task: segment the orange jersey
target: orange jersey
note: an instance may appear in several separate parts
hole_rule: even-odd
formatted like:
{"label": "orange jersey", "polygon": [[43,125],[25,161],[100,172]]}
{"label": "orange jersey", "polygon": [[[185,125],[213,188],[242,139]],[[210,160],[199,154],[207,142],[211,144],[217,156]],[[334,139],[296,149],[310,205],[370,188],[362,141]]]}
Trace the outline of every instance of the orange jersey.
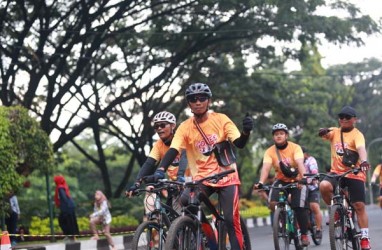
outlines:
{"label": "orange jersey", "polygon": [[373,175],[378,176],[379,176],[379,182],[382,188],[382,174],[381,170],[382,164],[378,164],[374,170]]}
{"label": "orange jersey", "polygon": [[[169,148],[169,146],[165,145],[162,140],[159,140],[155,142],[151,151],[150,152],[149,157],[150,157],[156,160],[156,162],[160,162]],[[178,168],[179,166],[180,154],[178,154],[174,161],[172,163],[167,170],[168,179],[175,180],[177,179]]]}
{"label": "orange jersey", "polygon": [[[341,129],[336,127],[331,128],[332,131],[328,134],[328,137],[323,139],[329,140],[331,144],[331,172],[334,172],[340,175],[350,169],[342,163],[342,156],[344,151],[342,146],[341,139]],[[365,140],[363,135],[357,128],[353,128],[350,132],[343,132],[343,143],[345,148],[355,151],[361,146],[365,146]],[[360,171],[357,175],[349,174],[345,177],[365,181],[366,181],[366,176],[364,172]],[[359,159],[355,167],[359,167],[360,163]]]}
{"label": "orange jersey", "polygon": [[[207,176],[227,170],[232,168],[236,169],[236,163],[231,164],[230,166],[224,167],[219,166],[214,154],[214,152],[208,156],[202,154],[211,150],[210,147],[205,141],[194,123],[194,117],[191,117],[180,124],[172,141],[171,147],[179,151],[185,149],[187,154],[188,164],[193,179],[197,180]],[[215,144],[226,140],[233,141],[240,137],[240,132],[236,126],[226,115],[219,113],[209,113],[207,120],[199,124],[209,141]],[[221,187],[236,184],[240,184],[238,173],[236,171],[220,180],[217,184],[205,183],[207,185]]]}
{"label": "orange jersey", "polygon": [[[295,181],[295,178],[290,178],[285,176],[280,169],[280,165],[279,162],[281,161],[286,164],[294,168],[298,171],[298,167],[296,161],[298,159],[303,159],[304,157],[301,147],[298,144],[288,141],[288,146],[284,149],[279,150],[280,158],[281,158],[279,161],[279,159],[276,152],[276,146],[274,145],[268,148],[265,152],[263,160],[263,163],[267,163],[272,165],[274,167],[275,171],[275,178],[279,180],[287,182],[291,182]],[[300,173],[299,176],[301,178]]]}

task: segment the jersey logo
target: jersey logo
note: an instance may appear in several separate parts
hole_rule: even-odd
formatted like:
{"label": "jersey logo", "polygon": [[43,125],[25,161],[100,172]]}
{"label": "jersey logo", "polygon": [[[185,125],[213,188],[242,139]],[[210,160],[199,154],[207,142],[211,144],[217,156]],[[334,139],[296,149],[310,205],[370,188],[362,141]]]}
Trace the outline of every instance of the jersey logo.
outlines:
{"label": "jersey logo", "polygon": [[213,150],[213,146],[210,146],[216,144],[218,138],[216,134],[212,134],[214,135],[207,135],[207,138],[209,142],[209,145],[203,138],[199,141],[196,141],[196,147],[200,153],[205,154],[211,152]]}

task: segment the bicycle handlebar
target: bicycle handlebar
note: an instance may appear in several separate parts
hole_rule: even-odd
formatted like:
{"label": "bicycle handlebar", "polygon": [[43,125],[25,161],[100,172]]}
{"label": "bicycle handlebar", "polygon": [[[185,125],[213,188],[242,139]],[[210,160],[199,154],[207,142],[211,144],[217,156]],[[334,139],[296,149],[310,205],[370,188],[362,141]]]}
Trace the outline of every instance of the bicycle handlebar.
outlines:
{"label": "bicycle handlebar", "polygon": [[307,173],[303,175],[306,177],[310,177],[314,179],[320,179],[321,176],[333,178],[340,179],[349,174],[350,173],[357,174],[361,171],[360,168],[352,168],[347,171],[341,174],[329,173],[323,173],[309,174]]}
{"label": "bicycle handlebar", "polygon": [[263,185],[263,187],[259,189],[256,190],[263,191],[267,191],[271,189],[279,189],[298,188],[299,183],[297,182],[292,182],[294,183],[289,183],[285,185],[280,184],[276,186],[272,184],[273,185]]}

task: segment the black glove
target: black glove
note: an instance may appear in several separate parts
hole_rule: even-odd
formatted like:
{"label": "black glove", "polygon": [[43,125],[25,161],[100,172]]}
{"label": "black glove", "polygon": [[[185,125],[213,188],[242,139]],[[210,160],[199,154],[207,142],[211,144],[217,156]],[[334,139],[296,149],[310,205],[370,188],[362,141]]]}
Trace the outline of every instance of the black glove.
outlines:
{"label": "black glove", "polygon": [[140,186],[141,185],[137,182],[135,183],[126,190],[126,192],[130,193],[130,192],[134,194],[134,193]]}
{"label": "black glove", "polygon": [[158,170],[157,169],[153,175],[150,175],[143,178],[146,183],[157,183],[159,179],[163,179],[165,178],[165,174],[163,170],[159,169]]}
{"label": "black glove", "polygon": [[253,119],[249,114],[248,112],[243,120],[243,132],[247,134],[248,134],[253,130],[254,124]]}
{"label": "black glove", "polygon": [[322,137],[328,134],[331,130],[328,128],[320,128],[318,134],[321,138]]}
{"label": "black glove", "polygon": [[371,166],[370,165],[367,161],[363,161],[360,165],[360,167],[361,171],[365,172],[369,170]]}
{"label": "black glove", "polygon": [[259,182],[257,183],[255,183],[254,186],[255,189],[262,189],[264,187],[263,183]]}

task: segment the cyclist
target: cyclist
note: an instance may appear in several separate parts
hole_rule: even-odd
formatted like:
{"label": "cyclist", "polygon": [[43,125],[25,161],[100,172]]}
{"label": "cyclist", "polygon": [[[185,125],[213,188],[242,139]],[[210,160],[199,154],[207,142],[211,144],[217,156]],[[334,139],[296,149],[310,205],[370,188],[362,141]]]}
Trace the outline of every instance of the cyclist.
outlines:
{"label": "cyclist", "polygon": [[[320,194],[317,180],[315,180],[309,185],[308,186],[309,191],[308,198],[309,206],[314,216],[316,223],[317,229],[316,234],[316,238],[322,239],[322,214],[320,210]],[[304,159],[305,173],[313,174],[317,174],[319,172],[318,169],[318,165],[316,159],[312,156],[308,152],[307,148],[302,146],[302,150],[304,154]]]}
{"label": "cyclist", "polygon": [[[153,178],[163,178],[165,171],[176,155],[182,150],[186,150],[190,171],[193,179],[195,180],[236,167],[236,163],[229,144],[225,143],[228,140],[234,144],[237,148],[243,148],[247,143],[250,133],[253,128],[253,119],[247,115],[243,121],[243,130],[241,133],[236,126],[225,114],[212,112],[208,112],[211,101],[212,93],[208,85],[203,83],[194,83],[187,87],[185,94],[186,100],[191,111],[194,115],[183,122],[178,128],[176,132],[170,148],[164,157]],[[240,181],[237,171],[225,177],[216,184],[208,183],[203,183],[203,190],[208,196],[218,191],[218,197],[224,214],[225,224],[228,232],[231,248],[239,250],[243,248],[243,238],[240,225],[239,202],[239,189]],[[213,148],[219,148],[222,144],[228,147],[222,149],[229,156],[224,159],[218,158],[220,154]],[[221,160],[221,166],[217,161]]]}
{"label": "cyclist", "polygon": [[[156,169],[158,163],[162,160],[164,155],[168,150],[174,135],[176,126],[176,120],[175,116],[171,113],[166,111],[162,111],[155,115],[153,119],[154,128],[160,139],[154,143],[153,147],[150,152],[148,157],[144,163],[137,176],[134,184],[126,190],[126,196],[131,197],[134,191],[139,188],[141,181],[142,177],[148,176],[154,173]],[[182,150],[182,154],[178,154],[171,163],[167,170],[167,174],[170,180],[175,180],[184,181],[184,174],[187,167],[187,160],[186,155]],[[152,194],[149,200],[146,196],[144,200],[145,210],[145,214],[146,214],[153,209],[155,197]],[[172,200],[172,195],[169,195],[167,203],[174,206],[176,208],[175,200]]]}
{"label": "cyclist", "polygon": [[[349,167],[358,167],[362,170],[356,175],[351,173],[341,180],[340,187],[347,187],[350,196],[357,215],[359,227],[361,228],[361,250],[367,250],[371,249],[368,228],[368,217],[365,206],[365,186],[366,176],[365,172],[370,169],[370,165],[367,161],[367,155],[365,145],[365,140],[363,135],[355,126],[357,119],[357,117],[355,109],[349,106],[344,106],[338,114],[339,127],[324,128],[320,128],[318,135],[323,138],[330,141],[331,149],[331,172],[335,174],[341,174],[347,171]],[[320,183],[320,192],[324,201],[328,205],[330,204],[333,192],[333,188],[336,184],[334,178],[325,177]]]}
{"label": "cyclist", "polygon": [[[301,180],[305,172],[305,168],[303,162],[304,156],[301,148],[298,144],[288,141],[289,134],[287,126],[282,123],[277,123],[272,128],[272,132],[274,144],[267,149],[264,154],[262,168],[259,182],[254,185],[254,189],[261,189],[267,178],[272,167],[274,168],[276,173],[274,185],[276,186],[279,184],[285,185],[289,183]],[[296,189],[289,189],[287,195],[291,194],[291,208],[295,211],[296,217],[300,227],[301,235],[301,244],[307,247],[310,243],[307,235],[308,227],[308,212],[307,210],[308,206],[306,198],[308,194],[308,190],[306,185],[300,185],[300,188]],[[275,206],[278,201],[279,192],[272,189],[269,194],[270,200],[270,206],[273,212],[275,210]]]}
{"label": "cyclist", "polygon": [[380,162],[375,168],[372,176],[371,181],[372,184],[376,184],[376,181],[379,176],[379,183],[380,187],[379,196],[378,201],[379,199],[379,205],[381,209],[382,207],[382,162]]}

